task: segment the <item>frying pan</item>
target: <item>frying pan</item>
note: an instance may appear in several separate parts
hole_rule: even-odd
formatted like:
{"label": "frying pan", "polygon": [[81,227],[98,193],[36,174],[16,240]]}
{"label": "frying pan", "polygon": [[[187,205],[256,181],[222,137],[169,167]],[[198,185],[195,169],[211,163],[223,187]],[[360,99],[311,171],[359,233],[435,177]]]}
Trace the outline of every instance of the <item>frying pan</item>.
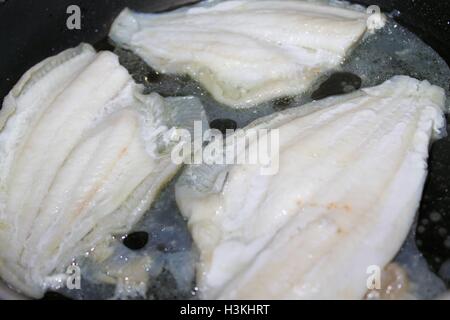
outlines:
{"label": "frying pan", "polygon": [[[197,0],[39,0],[0,0],[0,100],[5,96],[26,70],[43,59],[82,42],[92,43],[97,49],[110,49],[106,39],[111,23],[120,11],[126,7],[145,12],[161,12],[192,3]],[[443,263],[450,258],[450,248],[444,245],[445,236],[450,240],[450,234],[441,232],[450,229],[450,165],[450,137],[435,143],[432,147],[429,164],[429,174],[419,212],[419,221],[431,221],[432,225],[421,233],[416,233],[416,243],[433,271],[437,272]],[[436,51],[450,64],[450,0],[358,0],[353,2],[365,5],[377,5],[385,12],[391,13],[398,22],[412,31]],[[74,4],[80,6],[82,14],[80,30],[70,30],[66,27],[67,7]],[[19,299],[24,298],[0,283],[0,299]],[[441,219],[437,220],[430,216],[438,212]],[[449,287],[450,279],[443,279]]]}

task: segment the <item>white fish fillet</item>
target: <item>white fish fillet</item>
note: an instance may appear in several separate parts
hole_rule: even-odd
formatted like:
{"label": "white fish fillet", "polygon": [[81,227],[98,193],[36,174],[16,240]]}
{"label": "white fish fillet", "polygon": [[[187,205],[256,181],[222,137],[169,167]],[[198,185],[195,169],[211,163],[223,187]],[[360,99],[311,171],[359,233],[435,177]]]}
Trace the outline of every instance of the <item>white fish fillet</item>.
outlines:
{"label": "white fish fillet", "polygon": [[110,37],[118,44],[133,51],[154,68],[162,73],[187,74],[199,82],[220,102],[236,108],[246,108],[277,97],[302,93],[323,73],[338,66],[352,47],[356,45],[368,29],[368,16],[363,12],[317,3],[302,1],[249,1],[228,1],[206,8],[201,7],[161,14],[142,14],[125,9],[116,19],[110,32]]}
{"label": "white fish fillet", "polygon": [[141,95],[141,87],[135,84],[126,69],[119,64],[117,56],[110,52],[96,53],[91,46],[83,44],[45,60],[28,71],[5,99],[0,115],[2,128],[0,138],[0,276],[16,289],[32,297],[39,297],[65,269],[72,259],[85,253],[114,234],[128,232],[149,206],[163,184],[174,175],[179,166],[171,162],[170,150],[176,143],[169,139],[173,128],[193,126],[192,119],[205,120],[201,103],[194,97],[164,99],[157,94]]}
{"label": "white fish fillet", "polygon": [[[210,169],[202,165],[189,167],[180,178],[176,188],[177,202],[184,216],[188,218],[193,237],[202,254],[197,279],[203,298],[243,299],[358,299],[363,297],[367,289],[368,267],[374,265],[382,269],[395,255],[403,243],[412,224],[420,199],[427,171],[428,148],[431,140],[443,134],[445,129],[444,107],[445,97],[443,89],[405,76],[398,76],[376,87],[361,90],[352,94],[327,99],[258,120],[249,127],[279,129],[280,142],[279,171],[274,175],[260,175],[259,165],[233,165]],[[216,191],[217,182],[210,178],[212,172],[221,178],[226,171],[228,175],[222,188]]]}

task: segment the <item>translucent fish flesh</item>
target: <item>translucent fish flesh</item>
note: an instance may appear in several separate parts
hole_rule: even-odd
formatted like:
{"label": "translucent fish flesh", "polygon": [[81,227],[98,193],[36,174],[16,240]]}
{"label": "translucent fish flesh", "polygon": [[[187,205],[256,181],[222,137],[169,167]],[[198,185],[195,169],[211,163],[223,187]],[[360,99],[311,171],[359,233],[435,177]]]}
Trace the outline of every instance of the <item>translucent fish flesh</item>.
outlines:
{"label": "translucent fish flesh", "polygon": [[[368,289],[369,277],[374,270],[382,270],[395,256],[408,234],[418,207],[427,172],[428,149],[431,141],[445,134],[444,104],[445,100],[444,90],[425,81],[420,81],[404,76],[397,76],[378,86],[361,90],[351,94],[322,100],[258,120],[247,128],[279,129],[279,171],[272,175],[261,175],[260,164],[189,166],[177,182],[176,199],[183,214],[187,219],[195,242],[201,253],[197,279],[201,294],[205,298],[240,299],[361,299]],[[248,151],[255,140],[240,151]]]}
{"label": "translucent fish flesh", "polygon": [[141,87],[135,84],[127,70],[119,64],[117,56],[110,52],[97,53],[90,45],[82,44],[45,60],[26,72],[4,101],[0,116],[0,276],[17,290],[29,296],[38,297],[47,289],[60,284],[68,266],[74,258],[87,252],[116,233],[126,233],[148,208],[161,186],[173,176],[179,167],[170,160],[170,151],[176,143],[171,140],[174,130],[193,127],[192,119],[206,120],[201,104],[193,97],[163,99],[158,94],[143,95]]}
{"label": "translucent fish flesh", "polygon": [[159,72],[174,74],[187,74],[202,84],[218,102],[237,108],[246,108],[274,98],[302,93],[323,73],[338,66],[343,60],[350,49],[355,46],[367,31],[383,25],[383,18],[379,16],[379,25],[369,22],[369,15],[364,12],[317,2],[297,1],[228,1],[207,7],[197,7],[159,14],[148,14],[138,13],[125,9],[116,19],[110,31],[110,38],[120,45],[133,51]]}

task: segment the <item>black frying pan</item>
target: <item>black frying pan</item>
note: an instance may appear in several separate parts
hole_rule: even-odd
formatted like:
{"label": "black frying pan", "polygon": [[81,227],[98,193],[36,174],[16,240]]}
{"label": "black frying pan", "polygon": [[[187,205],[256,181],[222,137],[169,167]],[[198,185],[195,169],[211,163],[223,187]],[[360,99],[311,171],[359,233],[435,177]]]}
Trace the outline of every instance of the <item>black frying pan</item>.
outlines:
{"label": "black frying pan", "polygon": [[[148,12],[163,11],[194,2],[194,0],[0,0],[0,99],[4,97],[23,73],[32,66],[45,58],[70,47],[76,46],[81,42],[91,43],[98,49],[109,49],[106,39],[111,23],[118,13],[125,7]],[[450,239],[450,137],[435,143],[431,153],[429,174],[420,210],[419,223],[425,219],[432,225],[423,232],[417,234],[416,239],[419,248],[426,258],[431,268],[437,272],[443,262],[450,259],[450,248],[444,245],[445,239]],[[395,19],[415,33],[434,49],[450,64],[450,0],[358,0],[353,2],[367,5],[379,5],[384,12],[395,12]],[[82,10],[81,30],[69,30],[66,26],[67,6],[77,4]],[[436,221],[429,216],[437,212],[442,218]],[[444,279],[449,287],[450,280]],[[447,233],[441,232],[445,229]]]}

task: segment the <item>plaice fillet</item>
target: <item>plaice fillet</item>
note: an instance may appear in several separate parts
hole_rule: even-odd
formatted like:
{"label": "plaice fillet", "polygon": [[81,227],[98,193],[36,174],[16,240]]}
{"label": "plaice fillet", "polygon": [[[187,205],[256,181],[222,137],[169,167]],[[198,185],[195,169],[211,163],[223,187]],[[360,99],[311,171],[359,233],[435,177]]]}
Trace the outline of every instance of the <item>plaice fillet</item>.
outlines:
{"label": "plaice fillet", "polygon": [[[187,74],[199,82],[220,102],[236,108],[246,108],[277,97],[302,93],[323,73],[338,66],[350,49],[357,44],[369,27],[376,26],[367,22],[369,16],[363,12],[328,5],[323,3],[300,1],[228,1],[208,7],[198,7],[159,14],[148,14],[138,13],[125,9],[116,19],[110,31],[110,37],[118,44],[133,51],[159,72],[174,74]],[[380,17],[380,26],[384,23]]]}
{"label": "plaice fillet", "polygon": [[[444,107],[445,97],[443,89],[405,76],[397,76],[376,87],[361,90],[352,94],[330,98],[266,117],[251,124],[248,128],[279,129],[279,171],[273,175],[261,175],[260,165],[192,166],[186,169],[176,186],[176,199],[184,216],[188,218],[189,226],[201,254],[197,279],[201,294],[206,298],[239,299],[358,299],[363,297],[367,289],[368,269],[372,265],[382,268],[392,260],[406,238],[418,207],[427,171],[428,148],[431,140],[440,137],[445,131]],[[219,182],[225,172],[227,177],[222,187]]]}
{"label": "plaice fillet", "polygon": [[110,52],[97,53],[90,45],[82,44],[45,60],[26,72],[4,101],[0,116],[0,276],[16,289],[32,297],[39,297],[58,280],[64,279],[65,268],[76,258],[118,233],[126,233],[148,208],[159,190],[175,173],[179,166],[170,161],[170,151],[177,144],[171,138],[178,128],[192,129],[194,119],[207,123],[201,104],[193,97],[163,98],[156,94],[142,95],[142,90],[120,64],[116,55]]}

